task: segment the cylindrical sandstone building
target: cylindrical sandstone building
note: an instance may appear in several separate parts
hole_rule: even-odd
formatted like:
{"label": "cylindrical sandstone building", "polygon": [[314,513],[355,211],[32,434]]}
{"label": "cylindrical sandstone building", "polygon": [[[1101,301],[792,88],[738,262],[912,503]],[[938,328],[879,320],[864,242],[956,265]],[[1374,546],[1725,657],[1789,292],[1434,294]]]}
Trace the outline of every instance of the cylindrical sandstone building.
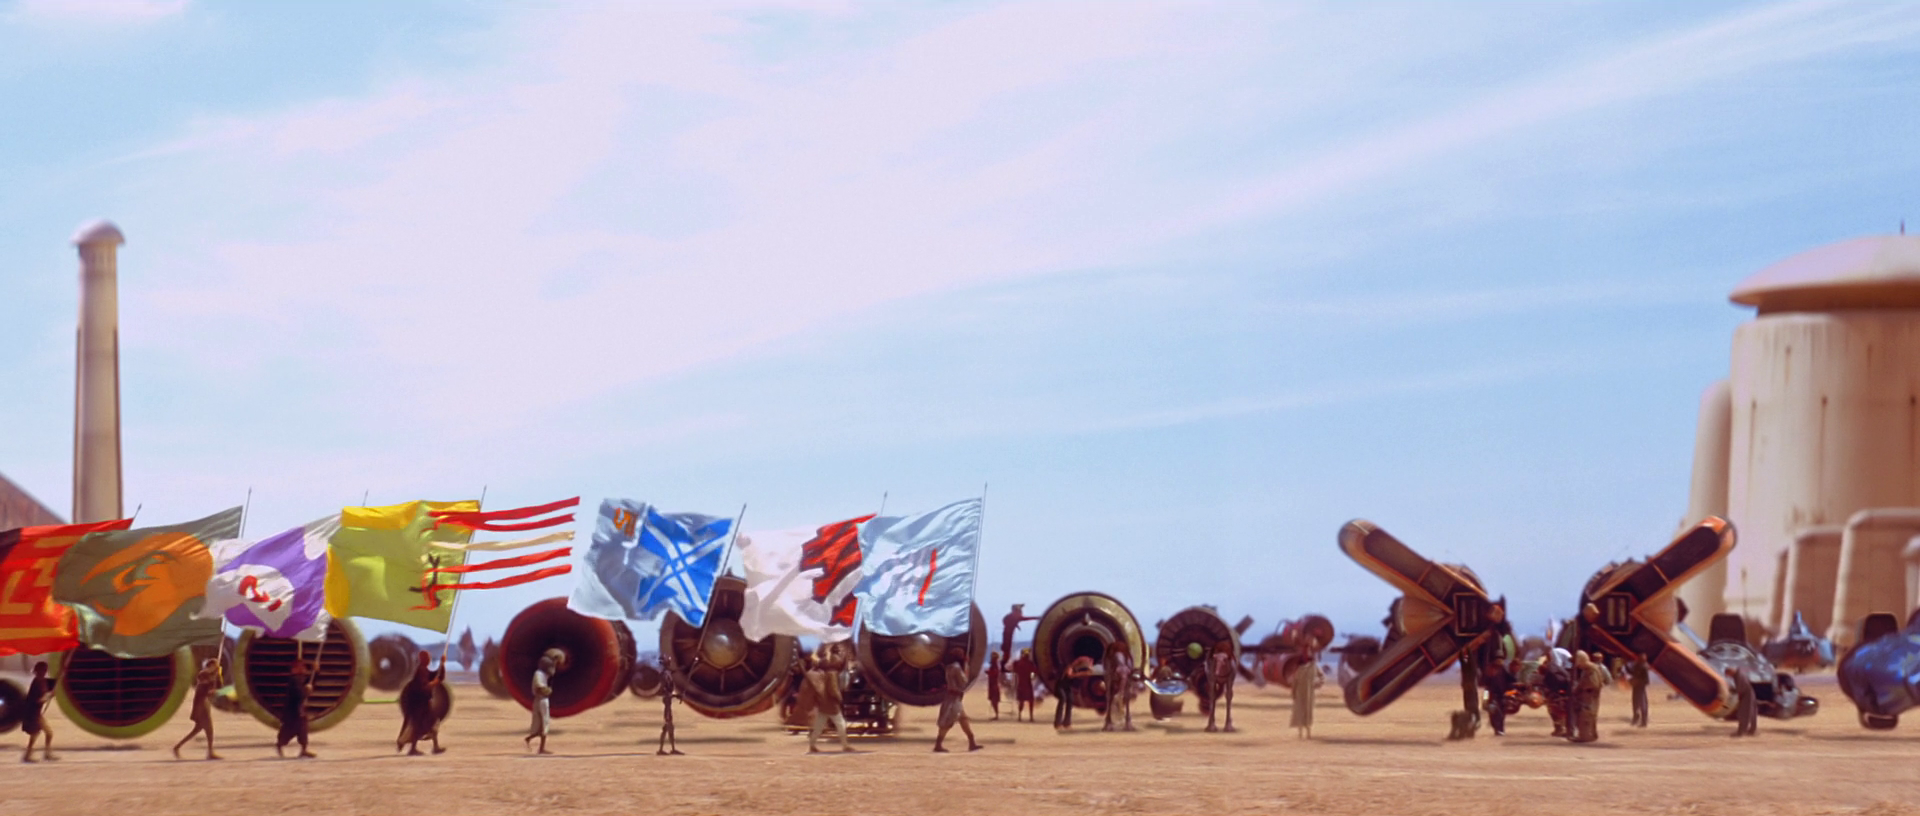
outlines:
{"label": "cylindrical sandstone building", "polygon": [[[1738,529],[1739,543],[1724,574],[1723,610],[1744,614],[1780,632],[1799,610],[1813,629],[1845,642],[1866,610],[1905,613],[1914,601],[1907,597],[1903,547],[1915,533],[1901,509],[1920,507],[1920,236],[1862,237],[1799,254],[1760,271],[1733,290],[1732,301],[1757,308],[1756,319],[1735,330],[1728,393],[1726,512]],[[1699,495],[1702,483],[1697,463],[1693,505],[1712,501]],[[1689,587],[1693,605],[1703,603],[1701,587]],[[1703,413],[1702,434],[1710,431]]]}
{"label": "cylindrical sandstone building", "polygon": [[81,523],[122,518],[122,484],[120,438],[117,313],[117,249],[125,240],[118,228],[108,221],[97,221],[82,228],[73,238],[80,256],[81,296],[77,335],[74,445],[73,523]]}

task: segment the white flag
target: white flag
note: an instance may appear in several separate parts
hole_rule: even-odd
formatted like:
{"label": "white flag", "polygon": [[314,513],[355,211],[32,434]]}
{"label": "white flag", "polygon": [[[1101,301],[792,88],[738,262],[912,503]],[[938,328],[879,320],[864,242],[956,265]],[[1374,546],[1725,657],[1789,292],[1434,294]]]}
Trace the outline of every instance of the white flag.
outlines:
{"label": "white flag", "polygon": [[983,499],[963,500],[931,512],[913,516],[874,518],[862,526],[859,533],[863,577],[857,589],[861,620],[875,635],[900,636],[924,632],[950,637],[963,636],[970,630],[973,575],[981,530]]}
{"label": "white flag", "polygon": [[851,595],[860,578],[861,551],[857,535],[860,524],[872,517],[865,516],[818,527],[742,534],[735,543],[746,575],[745,605],[740,622],[746,638],[757,640],[770,635],[810,636],[830,641],[852,638],[857,600]]}

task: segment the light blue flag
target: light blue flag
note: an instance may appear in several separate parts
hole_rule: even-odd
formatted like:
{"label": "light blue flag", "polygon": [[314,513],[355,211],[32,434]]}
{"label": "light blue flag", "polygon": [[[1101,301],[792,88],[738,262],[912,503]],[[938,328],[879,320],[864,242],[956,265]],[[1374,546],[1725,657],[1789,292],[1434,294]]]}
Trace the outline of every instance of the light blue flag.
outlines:
{"label": "light blue flag", "polygon": [[862,578],[855,591],[864,625],[876,635],[901,636],[924,632],[950,637],[965,635],[970,629],[974,573],[982,528],[983,499],[962,500],[928,513],[904,517],[876,517],[863,524],[858,535],[862,554]]}
{"label": "light blue flag", "polygon": [[670,608],[690,625],[701,626],[721,563],[726,541],[735,520],[692,513],[663,514],[650,505],[630,500],[605,500],[600,507],[594,536],[585,554],[584,567],[567,605],[576,612],[606,619],[652,620]]}

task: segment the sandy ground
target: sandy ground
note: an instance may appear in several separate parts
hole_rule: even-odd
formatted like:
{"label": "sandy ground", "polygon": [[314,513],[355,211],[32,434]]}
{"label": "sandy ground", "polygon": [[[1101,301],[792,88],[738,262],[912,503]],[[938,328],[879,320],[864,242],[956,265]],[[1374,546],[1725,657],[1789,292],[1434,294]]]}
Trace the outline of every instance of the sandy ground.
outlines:
{"label": "sandy ground", "polygon": [[[1442,739],[1457,690],[1442,679],[1417,690],[1383,713],[1364,719],[1347,713],[1332,685],[1320,692],[1314,740],[1301,742],[1287,726],[1291,701],[1281,689],[1243,689],[1235,709],[1238,734],[1208,734],[1190,699],[1186,714],[1158,724],[1142,713],[1137,734],[1101,733],[1090,714],[1070,733],[1055,733],[1045,706],[1041,725],[991,721],[983,695],[968,698],[985,751],[934,755],[932,709],[910,709],[898,738],[854,741],[859,753],[807,756],[804,736],[788,736],[769,713],[742,720],[714,720],[679,712],[681,757],[655,757],[660,705],[628,697],[558,724],[553,757],[527,756],[522,749],[526,712],[475,687],[460,687],[441,756],[410,758],[393,755],[398,712],[391,704],[365,703],[345,725],[315,735],[316,761],[274,759],[269,730],[244,714],[217,714],[224,762],[174,761],[167,748],[190,728],[183,714],[154,735],[126,745],[92,738],[54,714],[60,761],[42,764],[0,763],[0,813],[11,814],[493,814],[545,812],[715,814],[998,814],[1095,812],[1409,814],[1815,813],[1920,814],[1920,730],[1866,733],[1829,683],[1807,682],[1829,707],[1816,717],[1795,722],[1762,721],[1759,739],[1730,740],[1730,729],[1656,693],[1650,729],[1628,728],[1625,692],[1610,692],[1603,702],[1602,742],[1582,747],[1551,738],[1544,710],[1525,710],[1509,724],[1509,736],[1451,744]],[[16,730],[0,742],[17,753],[25,738]]]}

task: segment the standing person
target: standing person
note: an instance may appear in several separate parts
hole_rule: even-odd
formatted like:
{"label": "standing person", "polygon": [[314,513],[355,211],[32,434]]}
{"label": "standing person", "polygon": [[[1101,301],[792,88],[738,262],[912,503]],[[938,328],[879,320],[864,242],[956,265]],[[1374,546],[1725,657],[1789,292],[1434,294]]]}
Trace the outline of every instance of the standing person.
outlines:
{"label": "standing person", "polygon": [[[532,719],[529,733],[523,740],[530,749],[534,740],[539,740],[537,753],[543,755],[552,754],[546,747],[551,725],[550,700],[553,691],[551,683],[556,675],[564,669],[565,655],[557,650],[548,650],[540,659],[531,680],[531,690],[533,698]],[[672,688],[670,671],[663,671],[662,687],[664,696]]]}
{"label": "standing person", "polygon": [[31,763],[35,739],[43,738],[43,759],[50,761],[57,759],[51,752],[51,731],[43,712],[53,696],[53,691],[59,678],[48,676],[48,664],[44,661],[37,661],[33,668],[33,678],[30,682],[22,704],[21,728],[29,737],[22,762]]}
{"label": "standing person", "polygon": [[1013,604],[1010,612],[1003,619],[1003,636],[1001,654],[1012,655],[1013,637],[1018,626],[1023,622],[1038,619],[1037,617],[1024,615],[1024,604]]}
{"label": "standing person", "polygon": [[430,671],[430,654],[422,649],[417,655],[415,672],[401,692],[399,698],[399,705],[403,720],[396,744],[396,752],[402,747],[409,747],[408,756],[422,755],[416,744],[422,739],[431,739],[434,755],[445,752],[438,742],[439,713],[434,710],[434,700],[436,692],[444,682],[446,671],[444,659],[439,671]]}
{"label": "standing person", "polygon": [[842,674],[848,671],[849,664],[840,651],[839,644],[822,645],[822,654],[811,660],[812,666],[806,671],[796,704],[796,714],[809,720],[810,725],[808,739],[809,753],[819,753],[817,741],[824,727],[830,723],[836,729],[843,752],[853,752],[848,743],[848,728],[844,714],[844,692],[841,682]]}
{"label": "standing person", "polygon": [[1131,653],[1124,641],[1116,641],[1108,645],[1104,663],[1107,700],[1103,731],[1114,731],[1117,712],[1123,719],[1122,731],[1136,731],[1131,722],[1131,705],[1134,695],[1135,670]]}
{"label": "standing person", "polygon": [[1737,728],[1732,737],[1757,735],[1757,702],[1754,688],[1746,672],[1737,668],[1730,672],[1736,697],[1735,718]]}
{"label": "standing person", "polygon": [[1649,681],[1649,666],[1644,656],[1636,656],[1627,667],[1627,675],[1632,698],[1632,726],[1647,728],[1649,720],[1649,703],[1647,693]]}
{"label": "standing person", "polygon": [[[1206,657],[1205,672],[1208,692],[1211,702],[1207,732],[1223,731],[1229,733],[1237,731],[1232,725],[1231,710],[1234,683],[1236,675],[1232,651],[1233,645],[1232,641],[1221,640]],[[1225,728],[1215,728],[1215,715],[1220,712],[1222,705],[1225,706]]]}
{"label": "standing person", "polygon": [[1028,722],[1037,722],[1036,688],[1038,668],[1030,649],[1022,649],[1018,658],[1012,664],[1016,696],[1016,722],[1018,722],[1022,709],[1028,714]]}
{"label": "standing person", "polygon": [[[670,653],[662,656],[663,664],[663,678],[660,696],[663,704],[663,723],[656,755],[684,755],[677,748],[677,739],[673,716],[673,702],[681,694],[675,677],[676,661]],[[698,661],[697,656],[695,660],[696,666]]]}
{"label": "standing person", "polygon": [[1513,675],[1508,661],[1496,653],[1481,671],[1481,682],[1488,691],[1488,699],[1486,704],[1487,718],[1495,736],[1504,736],[1504,728],[1506,713],[1506,699],[1514,684]]}
{"label": "standing person", "polygon": [[211,712],[211,697],[221,685],[218,660],[214,658],[204,660],[195,678],[190,716],[194,728],[172,748],[175,759],[180,759],[180,750],[197,735],[202,733],[206,734],[207,750],[206,760],[222,759],[214,751],[213,743],[214,739]]}
{"label": "standing person", "polygon": [[1292,707],[1290,725],[1297,729],[1297,738],[1310,739],[1314,715],[1315,686],[1320,682],[1323,675],[1314,653],[1314,643],[1310,640],[1301,650],[1298,657],[1300,664],[1294,671],[1290,679],[1291,683]]}
{"label": "standing person", "polygon": [[988,681],[987,688],[987,696],[993,715],[991,719],[997,721],[1000,714],[1000,705],[1002,694],[1001,685],[1005,670],[1001,652],[995,651],[990,656],[987,674]]}
{"label": "standing person", "polygon": [[943,744],[946,734],[957,723],[969,739],[968,751],[976,751],[981,749],[970,726],[970,720],[964,710],[963,702],[968,682],[963,665],[966,657],[964,648],[956,647],[948,652],[945,670],[945,690],[946,698],[942,703],[938,717],[938,730],[933,752],[947,752]]}
{"label": "standing person", "polygon": [[284,757],[284,747],[292,742],[297,741],[300,747],[298,758],[315,758],[315,754],[309,750],[309,716],[306,705],[313,689],[314,679],[304,659],[297,657],[291,666],[284,703],[279,713],[280,725],[276,741],[276,755]]}
{"label": "standing person", "polygon": [[1058,673],[1052,690],[1058,701],[1056,707],[1054,722],[1055,729],[1070,729],[1074,694],[1073,685],[1076,680],[1091,676],[1093,665],[1091,658],[1080,656],[1065,664]]}
{"label": "standing person", "polygon": [[1552,737],[1570,737],[1573,731],[1569,726],[1569,705],[1572,689],[1572,679],[1569,674],[1570,654],[1563,649],[1556,648],[1541,663],[1538,674],[1540,685],[1546,699],[1548,711],[1554,727]]}
{"label": "standing person", "polygon": [[1571,712],[1574,728],[1573,742],[1582,743],[1592,742],[1598,739],[1597,727],[1599,699],[1603,688],[1610,680],[1603,666],[1596,662],[1585,651],[1575,651],[1572,681],[1573,708]]}

